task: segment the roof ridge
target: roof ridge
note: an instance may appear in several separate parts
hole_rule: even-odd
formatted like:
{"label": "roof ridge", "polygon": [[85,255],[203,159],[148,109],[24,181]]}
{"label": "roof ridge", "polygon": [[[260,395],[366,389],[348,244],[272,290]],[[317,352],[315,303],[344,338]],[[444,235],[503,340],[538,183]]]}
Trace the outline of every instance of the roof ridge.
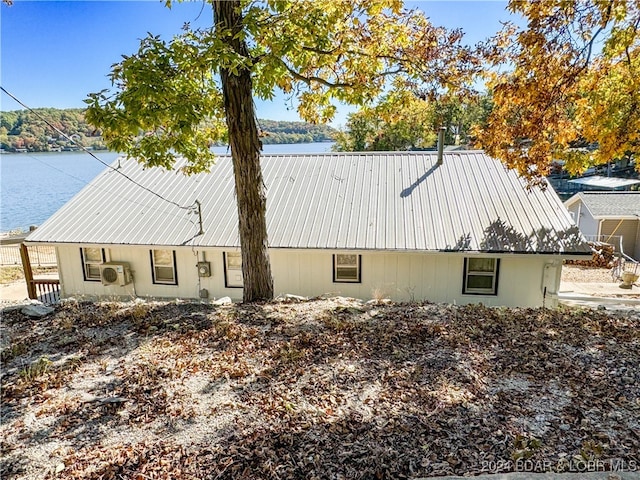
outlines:
{"label": "roof ridge", "polygon": [[[259,155],[262,157],[282,156],[295,157],[323,156],[367,156],[390,155],[396,156],[399,155],[437,155],[437,150],[418,150],[396,151],[360,151],[338,152],[269,152],[267,153],[263,152]],[[444,155],[475,154],[486,154],[482,149],[470,149],[468,150],[458,150],[444,151]],[[216,154],[216,157],[231,157],[230,153]]]}

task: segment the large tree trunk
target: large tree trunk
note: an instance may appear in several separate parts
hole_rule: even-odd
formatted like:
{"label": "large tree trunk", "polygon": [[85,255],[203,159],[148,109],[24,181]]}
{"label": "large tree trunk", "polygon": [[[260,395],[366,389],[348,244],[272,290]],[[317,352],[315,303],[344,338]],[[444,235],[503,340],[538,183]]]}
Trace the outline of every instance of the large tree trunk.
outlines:
{"label": "large tree trunk", "polygon": [[[222,86],[231,151],[233,162],[238,212],[244,288],[243,299],[246,303],[261,300],[269,300],[273,298],[273,283],[268,252],[268,243],[266,225],[266,196],[260,164],[260,152],[262,147],[259,138],[252,95],[252,82],[250,69],[238,68],[236,75],[225,68],[221,70]],[[247,45],[237,34],[244,28],[239,0],[217,0],[213,2],[216,29],[220,31],[229,30],[231,34],[224,37],[227,44],[240,55],[248,57]]]}

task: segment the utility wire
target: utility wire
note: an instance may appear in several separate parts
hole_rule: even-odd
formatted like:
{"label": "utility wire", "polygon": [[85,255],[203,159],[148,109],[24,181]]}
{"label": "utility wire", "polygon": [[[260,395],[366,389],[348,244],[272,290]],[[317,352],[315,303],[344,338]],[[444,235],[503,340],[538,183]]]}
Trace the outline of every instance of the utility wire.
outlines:
{"label": "utility wire", "polygon": [[[108,192],[109,194],[120,198],[127,202],[140,206],[149,210],[154,210],[160,213],[182,219],[182,216],[147,204],[136,201],[107,189],[100,187],[93,183],[80,178],[54,166],[33,155],[25,154],[30,158],[46,166],[80,182],[84,186],[103,191]],[[190,219],[186,219],[192,224],[197,227],[194,221]]]}
{"label": "utility wire", "polygon": [[130,177],[118,169],[113,167],[101,159],[92,152],[59,129],[53,125],[44,117],[38,112],[21,101],[16,97],[5,89],[4,87],[0,86],[1,90],[20,105],[35,115],[53,130],[78,147],[105,166],[110,169],[118,173],[134,184],[161,199],[181,209],[192,211],[198,206],[195,202],[189,206],[183,206],[173,201],[166,198],[134,180]]}

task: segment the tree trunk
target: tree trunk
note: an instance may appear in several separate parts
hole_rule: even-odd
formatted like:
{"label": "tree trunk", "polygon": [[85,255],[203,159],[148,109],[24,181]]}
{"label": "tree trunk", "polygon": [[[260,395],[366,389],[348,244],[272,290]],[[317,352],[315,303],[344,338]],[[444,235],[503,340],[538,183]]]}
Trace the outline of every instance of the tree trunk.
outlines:
{"label": "tree trunk", "polygon": [[[226,69],[221,69],[221,76],[225,110],[234,171],[236,196],[237,200],[244,289],[242,298],[246,303],[261,300],[269,300],[273,298],[273,283],[268,252],[268,242],[266,226],[266,196],[260,162],[261,143],[259,138],[252,95],[252,85],[251,70],[240,67],[235,74]],[[236,52],[245,57],[249,56],[246,44],[238,34],[243,28],[240,0],[215,0],[213,4],[216,29],[220,32],[227,30],[231,32],[223,40]]]}

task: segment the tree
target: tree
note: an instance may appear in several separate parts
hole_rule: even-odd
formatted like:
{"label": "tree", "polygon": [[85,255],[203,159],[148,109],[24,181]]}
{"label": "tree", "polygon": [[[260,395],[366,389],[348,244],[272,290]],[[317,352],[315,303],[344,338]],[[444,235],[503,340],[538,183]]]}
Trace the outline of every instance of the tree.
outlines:
{"label": "tree", "polygon": [[452,145],[468,145],[475,146],[476,140],[473,131],[484,128],[492,108],[492,99],[490,93],[481,93],[466,91],[465,95],[443,96],[436,98],[434,104],[436,113],[433,128],[445,127],[445,143]]}
{"label": "tree", "polygon": [[261,2],[245,0],[212,1],[214,21],[211,29],[186,31],[167,42],[152,34],[143,40],[137,53],[124,58],[110,73],[116,92],[103,91],[89,96],[87,119],[101,129],[109,147],[135,157],[148,166],[172,168],[177,154],[186,158],[185,173],[206,171],[213,161],[210,144],[228,138],[234,167],[244,285],[244,301],[273,298],[273,289],[267,250],[266,201],[259,159],[261,144],[254,111],[253,98],[272,99],[276,88],[298,100],[298,113],[304,120],[316,123],[330,120],[335,112],[334,101],[361,104],[374,99],[384,91],[388,78],[397,77],[427,85],[456,85],[464,74],[476,67],[468,50],[459,45],[462,32],[433,27],[421,12],[403,10],[400,0],[316,0],[310,1],[268,0]]}
{"label": "tree", "polygon": [[474,126],[482,128],[491,109],[491,97],[487,94],[480,95],[465,89],[464,95],[439,95],[417,89],[406,89],[402,88],[385,95],[376,105],[363,107],[357,112],[349,115],[345,130],[337,133],[335,149],[339,151],[392,151],[421,149],[435,145],[437,129],[445,127],[445,143],[453,145],[468,144],[473,143],[470,130]]}
{"label": "tree", "polygon": [[432,146],[437,138],[433,126],[435,113],[433,105],[419,98],[408,89],[397,89],[386,95],[375,106],[365,106],[355,113],[349,115],[345,130],[338,133],[334,148],[339,151],[389,151],[408,150]]}
{"label": "tree", "polygon": [[522,15],[528,23],[523,29],[510,24],[485,47],[484,51],[494,66],[511,65],[508,71],[489,73],[489,84],[493,92],[493,108],[485,129],[479,132],[480,142],[488,153],[503,160],[507,165],[533,180],[547,174],[553,159],[564,159],[570,173],[577,173],[590,165],[602,163],[622,157],[637,156],[640,149],[640,45],[638,30],[640,23],[640,0],[550,0],[533,2],[522,0],[511,0],[508,7],[512,12]]}

